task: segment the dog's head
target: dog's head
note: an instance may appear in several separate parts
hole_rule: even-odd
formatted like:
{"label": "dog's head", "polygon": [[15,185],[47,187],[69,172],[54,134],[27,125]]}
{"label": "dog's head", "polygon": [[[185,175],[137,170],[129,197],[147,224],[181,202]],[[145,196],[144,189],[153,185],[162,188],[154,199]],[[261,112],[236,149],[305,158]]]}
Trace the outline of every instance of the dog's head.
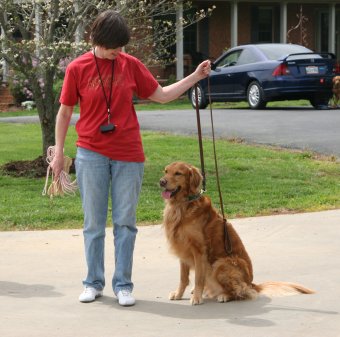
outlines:
{"label": "dog's head", "polygon": [[161,196],[165,199],[169,199],[178,201],[183,200],[190,200],[194,198],[200,194],[200,190],[203,178],[199,170],[195,167],[186,163],[182,162],[174,162],[165,167],[164,175],[159,182],[160,186],[164,189]]}
{"label": "dog's head", "polygon": [[332,81],[333,81],[333,88],[336,89],[340,89],[340,76],[335,76]]}

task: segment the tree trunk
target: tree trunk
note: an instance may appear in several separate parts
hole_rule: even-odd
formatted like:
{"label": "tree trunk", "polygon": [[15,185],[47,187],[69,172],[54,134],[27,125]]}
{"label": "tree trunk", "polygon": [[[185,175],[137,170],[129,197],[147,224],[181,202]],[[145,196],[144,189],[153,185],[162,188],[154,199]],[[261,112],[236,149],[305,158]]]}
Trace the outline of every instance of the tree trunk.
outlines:
{"label": "tree trunk", "polygon": [[59,105],[55,100],[55,94],[53,88],[54,72],[48,72],[46,71],[43,77],[44,79],[44,83],[42,86],[39,78],[35,79],[35,84],[32,83],[35,100],[40,122],[42,134],[42,156],[46,157],[47,150],[49,146],[55,145],[55,131],[56,117]]}
{"label": "tree trunk", "polygon": [[54,106],[54,104],[49,105],[51,106],[46,106],[42,112],[38,111],[41,126],[42,136],[42,153],[43,157],[46,157],[47,150],[49,146],[51,146],[55,145],[55,124],[57,111]]}

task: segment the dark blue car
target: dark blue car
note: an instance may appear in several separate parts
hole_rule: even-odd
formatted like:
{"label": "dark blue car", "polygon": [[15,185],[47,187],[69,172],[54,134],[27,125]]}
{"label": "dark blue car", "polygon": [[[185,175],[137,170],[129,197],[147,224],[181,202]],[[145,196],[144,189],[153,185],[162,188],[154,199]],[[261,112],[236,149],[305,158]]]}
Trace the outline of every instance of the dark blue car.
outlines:
{"label": "dark blue car", "polygon": [[[199,108],[205,108],[209,103],[209,90],[210,92],[210,102],[247,101],[251,109],[265,108],[267,102],[272,101],[306,99],[316,108],[326,106],[332,95],[332,79],[335,75],[336,61],[335,55],[330,53],[316,53],[300,45],[288,44],[259,44],[253,45],[249,44],[232,48],[218,58],[212,65],[212,70],[209,79],[201,80],[198,85],[197,94]],[[189,97],[193,106],[196,107],[196,97],[194,87],[189,92]]]}

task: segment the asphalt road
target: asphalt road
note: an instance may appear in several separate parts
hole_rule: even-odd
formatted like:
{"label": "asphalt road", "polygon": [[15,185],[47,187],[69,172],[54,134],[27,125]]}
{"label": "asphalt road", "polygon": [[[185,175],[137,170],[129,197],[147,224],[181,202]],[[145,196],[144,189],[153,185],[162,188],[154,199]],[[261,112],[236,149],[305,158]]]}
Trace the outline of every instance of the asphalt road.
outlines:
{"label": "asphalt road", "polygon": [[[216,138],[238,138],[250,143],[272,145],[315,152],[327,155],[333,155],[340,159],[340,109],[320,110],[309,108],[297,108],[273,109],[268,108],[264,110],[236,109],[213,109],[213,119]],[[138,112],[138,116],[142,130],[152,130],[168,132],[179,134],[197,134],[196,114],[194,110],[168,110],[166,111],[146,111]],[[203,137],[211,137],[210,109],[200,110]],[[37,117],[32,116],[28,117],[7,117],[0,118],[0,122],[16,122],[21,123],[25,122],[32,123],[37,122]],[[74,115],[72,120],[74,124],[79,115]]]}
{"label": "asphalt road", "polygon": [[[216,137],[229,138],[239,138],[251,143],[274,145],[290,148],[308,150],[328,155],[334,155],[340,159],[340,109],[324,110],[316,110],[309,108],[293,108],[291,109],[271,109],[261,110],[239,109],[219,109],[213,110],[213,120]],[[150,130],[169,131],[181,134],[197,134],[197,129],[196,114],[194,110],[174,110],[172,111],[159,111],[137,112],[142,130]],[[211,130],[210,109],[200,110],[201,120],[201,124],[203,136],[211,137]]]}

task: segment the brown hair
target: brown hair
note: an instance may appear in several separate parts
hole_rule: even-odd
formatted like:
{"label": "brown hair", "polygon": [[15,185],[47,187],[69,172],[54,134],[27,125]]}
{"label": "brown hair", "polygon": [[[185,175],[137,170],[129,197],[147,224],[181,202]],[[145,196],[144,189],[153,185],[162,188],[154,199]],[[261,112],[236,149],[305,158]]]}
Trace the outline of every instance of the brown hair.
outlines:
{"label": "brown hair", "polygon": [[129,42],[130,38],[130,34],[129,29],[125,20],[119,13],[113,10],[106,10],[98,15],[93,24],[91,30],[91,40],[93,45],[103,47],[107,49],[112,49],[125,46]]}

